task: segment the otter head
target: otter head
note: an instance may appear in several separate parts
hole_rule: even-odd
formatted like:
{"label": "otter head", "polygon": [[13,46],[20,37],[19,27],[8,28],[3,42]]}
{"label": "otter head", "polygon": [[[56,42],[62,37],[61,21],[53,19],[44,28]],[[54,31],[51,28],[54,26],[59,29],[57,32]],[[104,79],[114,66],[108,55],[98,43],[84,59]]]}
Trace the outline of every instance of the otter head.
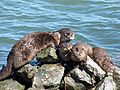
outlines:
{"label": "otter head", "polygon": [[59,42],[64,42],[71,41],[73,38],[74,40],[75,34],[71,29],[67,28],[63,28],[57,31],[58,32],[61,34],[61,41]]}
{"label": "otter head", "polygon": [[81,43],[78,43],[74,45],[71,52],[71,59],[74,61],[86,61],[87,57],[87,51],[85,45]]}

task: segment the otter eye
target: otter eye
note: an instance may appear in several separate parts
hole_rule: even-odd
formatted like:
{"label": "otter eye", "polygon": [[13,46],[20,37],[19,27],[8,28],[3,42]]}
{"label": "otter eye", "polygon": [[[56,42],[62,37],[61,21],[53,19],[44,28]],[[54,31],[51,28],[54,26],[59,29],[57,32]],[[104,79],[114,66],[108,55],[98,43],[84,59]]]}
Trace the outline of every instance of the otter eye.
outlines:
{"label": "otter eye", "polygon": [[78,48],[76,48],[76,51],[79,52]]}
{"label": "otter eye", "polygon": [[81,49],[84,50],[84,48]]}
{"label": "otter eye", "polygon": [[71,33],[66,33],[67,36],[71,35],[69,34]]}

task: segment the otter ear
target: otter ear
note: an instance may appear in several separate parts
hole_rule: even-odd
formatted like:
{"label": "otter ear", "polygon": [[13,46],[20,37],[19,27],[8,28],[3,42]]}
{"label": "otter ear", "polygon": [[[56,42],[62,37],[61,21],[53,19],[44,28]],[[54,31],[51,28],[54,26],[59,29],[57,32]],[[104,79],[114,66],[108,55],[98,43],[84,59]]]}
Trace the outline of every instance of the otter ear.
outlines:
{"label": "otter ear", "polygon": [[58,32],[53,32],[53,34],[52,35],[55,40],[56,44],[59,45],[60,44],[61,34]]}
{"label": "otter ear", "polygon": [[61,36],[59,32],[53,32],[52,36],[56,39],[59,40],[60,40]]}

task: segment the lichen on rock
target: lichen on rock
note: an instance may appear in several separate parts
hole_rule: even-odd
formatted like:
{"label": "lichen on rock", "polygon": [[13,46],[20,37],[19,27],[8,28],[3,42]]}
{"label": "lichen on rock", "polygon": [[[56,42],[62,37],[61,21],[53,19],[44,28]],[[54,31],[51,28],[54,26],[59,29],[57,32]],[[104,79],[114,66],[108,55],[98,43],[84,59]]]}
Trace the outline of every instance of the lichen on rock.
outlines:
{"label": "lichen on rock", "polygon": [[42,63],[43,64],[50,63],[50,64],[59,62],[58,55],[57,57],[56,50],[54,48],[50,47],[49,47],[45,49],[44,49],[40,52],[38,53],[36,59]]}
{"label": "lichen on rock", "polygon": [[9,79],[7,80],[1,81],[0,84],[0,90],[24,90],[25,88],[26,87],[22,85],[16,81],[12,80],[14,79]]}
{"label": "lichen on rock", "polygon": [[[37,79],[33,79],[36,80],[38,79],[42,81],[43,85],[43,86],[48,87],[56,87],[60,85],[64,72],[64,67],[60,66],[62,65],[54,64],[46,64],[42,65],[39,69],[38,74],[37,72],[35,76],[33,77]],[[36,82],[38,81],[34,81],[32,82]],[[40,84],[42,83],[37,83]]]}

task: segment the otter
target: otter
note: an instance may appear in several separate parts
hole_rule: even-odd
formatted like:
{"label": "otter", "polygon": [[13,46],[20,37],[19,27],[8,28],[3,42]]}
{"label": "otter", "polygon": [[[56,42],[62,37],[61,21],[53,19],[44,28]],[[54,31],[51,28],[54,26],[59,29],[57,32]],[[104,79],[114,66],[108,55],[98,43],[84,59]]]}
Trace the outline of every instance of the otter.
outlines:
{"label": "otter", "polygon": [[108,73],[113,73],[115,69],[114,66],[113,61],[112,63],[112,58],[110,56],[103,48],[97,47],[93,47],[93,60],[97,63],[98,63],[99,66],[105,71],[106,71],[106,73],[110,72]]}
{"label": "otter", "polygon": [[7,60],[7,64],[5,68],[4,68],[0,74],[0,81],[5,79],[11,75],[11,73],[18,69],[19,69],[26,64],[33,60],[34,57],[35,59],[36,54],[41,51],[41,50],[51,46],[52,48],[53,46],[56,50],[56,48],[62,41],[66,42],[64,41],[69,41],[72,39],[70,38],[69,38],[71,34],[69,33],[74,32],[70,29],[68,28],[64,28],[55,32],[34,32],[29,34],[22,38],[14,44],[14,45],[8,55]]}
{"label": "otter", "polygon": [[86,61],[87,57],[87,55],[91,57],[93,53],[92,47],[89,45],[85,43],[81,43],[83,42],[79,43],[75,43],[77,44],[73,45],[73,48],[71,50],[71,59],[74,61],[79,61],[77,62]]}
{"label": "otter", "polygon": [[[59,41],[61,41],[58,47],[58,50],[56,52],[61,62],[61,63],[67,60],[68,60],[70,51],[72,47],[72,44],[71,46],[70,41],[74,39],[75,37],[75,33],[71,30],[65,28],[63,29],[62,29],[58,31],[61,35],[61,37],[65,37],[60,39],[62,40]],[[64,34],[63,32],[64,30]]]}
{"label": "otter", "polygon": [[113,65],[112,60],[108,53],[102,48],[98,47],[91,47],[90,45],[83,43],[78,43],[74,45],[72,49],[71,56],[71,58],[73,61],[86,62],[87,58],[87,55],[91,57],[104,71],[106,71],[107,74],[109,72],[112,73],[114,72],[114,63]]}
{"label": "otter", "polygon": [[60,39],[60,43],[67,42],[69,42],[75,38],[75,31],[74,33],[71,29],[67,28],[64,28],[58,31],[60,34],[62,38]]}
{"label": "otter", "polygon": [[58,51],[59,50],[57,54],[61,60],[61,64],[62,63],[66,61],[70,60],[70,54],[72,47],[72,45],[68,42],[62,42],[64,43],[60,43],[59,47]]}

